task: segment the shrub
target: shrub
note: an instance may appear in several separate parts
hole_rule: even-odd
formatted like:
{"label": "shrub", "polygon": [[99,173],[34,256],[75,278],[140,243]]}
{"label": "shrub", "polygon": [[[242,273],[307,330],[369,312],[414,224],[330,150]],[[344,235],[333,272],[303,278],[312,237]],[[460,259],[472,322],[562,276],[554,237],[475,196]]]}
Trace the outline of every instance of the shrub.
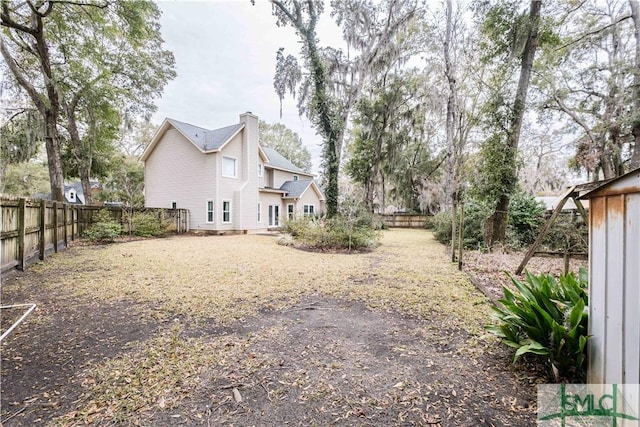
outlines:
{"label": "shrub", "polygon": [[533,244],[544,221],[545,205],[535,200],[535,198],[521,191],[512,194],[509,211],[508,223],[507,227],[508,243],[512,246],[518,247]]}
{"label": "shrub", "polygon": [[83,233],[83,236],[89,240],[95,242],[102,242],[113,241],[121,234],[122,228],[118,222],[114,221],[109,211],[103,209],[98,212],[94,218],[94,221],[90,228]]}
{"label": "shrub", "polygon": [[503,307],[494,307],[494,315],[499,324],[486,326],[487,330],[499,338],[507,345],[516,349],[514,363],[521,355],[530,354],[536,356],[552,371],[556,381],[561,377],[577,379],[584,379],[585,346],[588,339],[587,330],[587,316],[586,307],[588,303],[587,286],[587,271],[581,267],[577,279],[572,272],[556,280],[550,273],[536,276],[526,271],[526,284],[511,276],[516,291],[512,291],[503,286],[504,298],[499,301]]}
{"label": "shrub", "polygon": [[[464,221],[464,231],[463,238],[465,248],[476,249],[484,246],[484,223],[490,214],[488,206],[486,204],[475,199],[471,199],[465,202]],[[451,240],[452,216],[451,212],[442,212],[432,217],[429,223],[429,227],[433,229],[435,238],[441,243],[450,244]],[[457,228],[459,223],[456,223]],[[458,210],[458,216],[460,211]]]}
{"label": "shrub", "polygon": [[588,253],[588,227],[582,217],[572,213],[561,213],[556,219],[549,232],[543,241],[543,245],[552,251],[563,252],[571,252]]}
{"label": "shrub", "polygon": [[137,236],[146,237],[152,237],[163,236],[166,232],[168,224],[161,222],[155,214],[149,212],[144,213],[134,213],[132,220],[133,234]]}
{"label": "shrub", "polygon": [[452,212],[441,212],[428,219],[427,228],[433,229],[434,237],[437,241],[448,245],[451,241],[452,223]]}
{"label": "shrub", "polygon": [[379,241],[379,233],[375,228],[375,218],[370,215],[355,215],[351,216],[337,215],[333,218],[323,220],[316,218],[304,217],[286,221],[282,229],[293,237],[297,243],[309,248],[318,249],[341,249],[354,250],[375,247]]}
{"label": "shrub", "polygon": [[309,229],[316,220],[311,217],[301,217],[293,219],[284,221],[282,231],[294,237],[297,237],[304,234],[309,231]]}
{"label": "shrub", "polygon": [[327,233],[329,247],[340,248],[344,248],[349,250],[375,247],[379,241],[379,232],[373,228],[371,221],[371,217],[347,217],[342,215],[338,215],[326,221],[325,228]]}
{"label": "shrub", "polygon": [[[544,220],[544,206],[536,201],[533,197],[521,192],[517,192],[513,196],[509,212],[507,231],[507,244],[514,247],[519,247],[533,243]],[[464,211],[464,232],[463,237],[465,249],[478,249],[484,247],[484,232],[485,224],[492,212],[491,207],[486,202],[472,198],[465,200]],[[442,243],[450,244],[451,238],[451,220],[452,216],[450,212],[438,213],[430,219],[430,227],[434,232],[435,239]]]}

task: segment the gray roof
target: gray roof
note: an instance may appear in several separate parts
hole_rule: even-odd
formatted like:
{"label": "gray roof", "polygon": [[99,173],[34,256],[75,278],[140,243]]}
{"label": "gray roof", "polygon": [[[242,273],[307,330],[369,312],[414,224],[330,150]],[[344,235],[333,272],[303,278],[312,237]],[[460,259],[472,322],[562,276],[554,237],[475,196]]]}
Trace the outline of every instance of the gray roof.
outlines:
{"label": "gray roof", "polygon": [[298,167],[279,153],[273,148],[261,146],[270,161],[267,162],[267,166],[294,172],[298,172],[302,174],[310,175],[309,173]]}
{"label": "gray roof", "polygon": [[285,191],[288,193],[284,197],[298,198],[302,196],[302,195],[313,182],[313,180],[299,180],[295,181],[287,181],[283,183],[280,189]]}
{"label": "gray roof", "polygon": [[232,125],[217,129],[211,130],[189,124],[172,119],[166,119],[168,121],[201,149],[204,151],[220,149],[236,132],[243,128],[244,124],[240,124]]}

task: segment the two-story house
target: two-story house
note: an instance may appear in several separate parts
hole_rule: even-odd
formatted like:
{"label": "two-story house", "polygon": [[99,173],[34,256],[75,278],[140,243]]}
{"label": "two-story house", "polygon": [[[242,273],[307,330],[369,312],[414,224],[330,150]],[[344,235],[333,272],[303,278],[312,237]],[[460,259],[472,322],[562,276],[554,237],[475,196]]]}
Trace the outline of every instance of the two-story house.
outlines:
{"label": "two-story house", "polygon": [[310,173],[303,171],[273,149],[259,146],[258,117],[248,112],[240,115],[240,123],[211,130],[170,119],[165,119],[141,157],[145,165],[145,205],[149,207],[182,208],[189,210],[189,230],[232,231],[253,232],[281,226],[283,219],[304,215],[319,214],[324,211],[324,196]]}

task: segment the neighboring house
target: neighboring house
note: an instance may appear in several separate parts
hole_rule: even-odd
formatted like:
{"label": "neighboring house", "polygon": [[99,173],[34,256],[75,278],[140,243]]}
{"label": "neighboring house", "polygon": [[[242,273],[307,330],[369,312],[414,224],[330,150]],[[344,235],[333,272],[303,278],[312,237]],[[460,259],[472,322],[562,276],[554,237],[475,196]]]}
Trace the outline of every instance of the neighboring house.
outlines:
{"label": "neighboring house", "polygon": [[[85,205],[85,197],[81,182],[75,182],[64,184],[64,202],[71,204]],[[99,204],[96,200],[96,197],[102,189],[101,184],[97,181],[91,180],[90,182],[94,205]],[[34,198],[51,200],[51,193],[43,194],[45,193],[38,193],[33,196]]]}
{"label": "neighboring house", "polygon": [[189,210],[189,230],[234,231],[253,232],[281,226],[284,219],[305,215],[319,214],[324,211],[324,196],[310,173],[306,172],[294,165],[275,150],[259,146],[258,117],[248,112],[240,115],[240,123],[217,129],[210,130],[166,118],[141,157],[145,165],[145,207],[180,208]]}

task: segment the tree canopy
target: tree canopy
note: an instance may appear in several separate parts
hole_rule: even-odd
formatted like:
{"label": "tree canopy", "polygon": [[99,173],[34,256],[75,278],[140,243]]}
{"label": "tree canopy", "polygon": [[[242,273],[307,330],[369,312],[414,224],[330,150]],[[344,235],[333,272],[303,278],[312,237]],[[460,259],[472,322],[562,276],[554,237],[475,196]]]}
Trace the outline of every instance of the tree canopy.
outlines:
{"label": "tree canopy", "polygon": [[52,194],[53,199],[62,200],[63,176],[76,176],[81,179],[85,193],[90,195],[89,178],[93,175],[102,175],[124,116],[135,114],[148,114],[154,110],[154,99],[159,96],[167,82],[175,76],[173,54],[163,49],[158,20],[160,15],[157,5],[150,1],[123,2],[106,0],[93,2],[41,1],[28,0],[23,2],[2,2],[0,20],[3,29],[0,35],[0,49],[15,82],[27,94],[30,101],[42,116]]}
{"label": "tree canopy", "polygon": [[[324,151],[325,170],[331,164],[335,173],[344,162],[344,172],[363,189],[364,200],[371,210],[383,210],[389,205],[406,210],[433,211],[450,209],[453,201],[467,192],[493,206],[493,214],[486,224],[488,243],[503,241],[510,196],[521,190],[548,194],[561,190],[571,178],[596,180],[617,176],[640,165],[640,84],[640,35],[638,0],[599,0],[547,2],[535,0],[529,2],[488,0],[465,3],[450,1],[423,4],[385,0],[329,2],[329,13],[341,30],[348,50],[321,46],[322,39],[308,29],[315,26],[325,6],[320,2],[289,1],[273,1],[278,24],[293,25],[304,46],[298,56],[277,52],[275,87],[278,95],[296,94],[299,110],[320,127],[317,102],[324,99],[327,109]],[[322,78],[318,87],[313,65]],[[317,87],[324,92],[317,98]]]}
{"label": "tree canopy", "polygon": [[259,125],[260,144],[274,149],[292,162],[293,164],[307,172],[310,172],[312,167],[311,155],[309,151],[303,144],[301,137],[295,132],[280,123],[268,124],[267,122],[260,120]]}

